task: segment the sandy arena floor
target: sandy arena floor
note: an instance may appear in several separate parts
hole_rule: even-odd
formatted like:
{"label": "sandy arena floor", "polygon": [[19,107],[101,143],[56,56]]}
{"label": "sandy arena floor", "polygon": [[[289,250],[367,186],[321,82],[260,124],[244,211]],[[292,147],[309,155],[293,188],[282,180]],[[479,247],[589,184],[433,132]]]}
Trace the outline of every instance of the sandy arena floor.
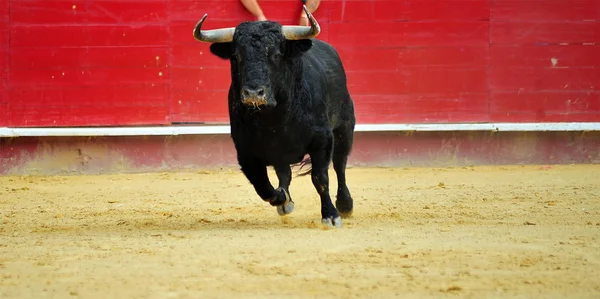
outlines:
{"label": "sandy arena floor", "polygon": [[600,298],[600,165],[581,166],[530,166],[417,169],[349,169],[348,183],[355,199],[354,218],[344,220],[344,228],[326,231],[320,227],[319,202],[309,177],[293,178],[291,192],[296,204],[294,214],[281,219],[274,209],[259,199],[244,177],[236,171],[49,177],[0,177],[0,298],[392,298],[456,297],[465,298]]}

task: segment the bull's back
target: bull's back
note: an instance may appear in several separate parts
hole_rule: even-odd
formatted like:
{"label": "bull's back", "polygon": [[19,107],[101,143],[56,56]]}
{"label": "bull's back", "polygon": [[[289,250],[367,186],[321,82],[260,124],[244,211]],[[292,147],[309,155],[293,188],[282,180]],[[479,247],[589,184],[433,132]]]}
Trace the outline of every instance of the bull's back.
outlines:
{"label": "bull's back", "polygon": [[320,78],[316,81],[322,82],[322,86],[325,90],[324,97],[327,113],[332,126],[337,126],[341,121],[354,119],[354,110],[352,101],[347,88],[347,81],[344,67],[339,55],[333,46],[325,42],[313,38],[313,47],[305,54],[306,62],[315,67],[305,75],[311,76],[311,79]]}
{"label": "bull's back", "polygon": [[305,56],[311,64],[316,64],[320,66],[320,70],[330,81],[336,85],[343,85],[345,88],[346,78],[344,69],[339,55],[335,49],[330,44],[316,39],[312,39],[313,45],[311,49],[307,52]]}

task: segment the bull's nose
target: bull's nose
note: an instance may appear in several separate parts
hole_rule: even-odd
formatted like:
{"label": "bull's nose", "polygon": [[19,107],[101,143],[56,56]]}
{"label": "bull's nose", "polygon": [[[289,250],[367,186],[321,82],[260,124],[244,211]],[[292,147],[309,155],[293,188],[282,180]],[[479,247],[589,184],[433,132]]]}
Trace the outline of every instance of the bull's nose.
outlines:
{"label": "bull's nose", "polygon": [[264,98],[265,96],[265,88],[263,87],[253,88],[255,89],[251,88],[245,87],[247,88],[243,88],[242,92],[242,96],[245,98]]}
{"label": "bull's nose", "polygon": [[245,104],[255,106],[262,106],[267,104],[266,96],[266,92],[264,87],[252,88],[246,87],[242,89],[242,99],[244,103]]}

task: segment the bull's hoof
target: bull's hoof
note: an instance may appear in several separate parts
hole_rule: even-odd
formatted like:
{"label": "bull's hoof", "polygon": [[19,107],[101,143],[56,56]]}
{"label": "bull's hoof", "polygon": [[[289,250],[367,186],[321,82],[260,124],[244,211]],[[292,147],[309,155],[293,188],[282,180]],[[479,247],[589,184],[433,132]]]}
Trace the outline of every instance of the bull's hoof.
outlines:
{"label": "bull's hoof", "polygon": [[338,216],[334,218],[332,217],[328,218],[324,218],[322,219],[322,223],[323,227],[328,229],[331,228],[341,228],[342,226],[342,218],[339,216]]}
{"label": "bull's hoof", "polygon": [[280,216],[284,216],[293,212],[294,208],[294,202],[290,200],[282,205],[275,207],[277,208],[277,212]]}
{"label": "bull's hoof", "polygon": [[[289,194],[285,189],[281,188],[277,188],[276,191],[282,196],[277,196],[278,202],[275,204],[276,206],[277,211],[280,216],[283,216],[292,213],[294,209],[294,203],[291,198]],[[274,203],[272,200],[271,204],[273,205]]]}

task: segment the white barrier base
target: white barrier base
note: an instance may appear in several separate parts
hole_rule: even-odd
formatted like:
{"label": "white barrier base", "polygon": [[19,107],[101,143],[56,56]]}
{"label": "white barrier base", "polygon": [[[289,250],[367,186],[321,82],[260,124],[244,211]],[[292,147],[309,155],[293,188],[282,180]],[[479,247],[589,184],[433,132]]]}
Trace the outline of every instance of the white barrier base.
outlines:
{"label": "white barrier base", "polygon": [[[50,128],[0,128],[0,137],[41,136],[133,136],[156,135],[197,135],[230,134],[230,125],[196,125],[192,126],[182,125],[172,126],[134,127],[84,127]],[[356,124],[355,132],[414,131],[489,131],[498,132],[521,131],[600,131],[600,122],[576,122],[568,123],[563,122],[559,123],[477,123],[467,124],[463,123],[451,124]]]}

